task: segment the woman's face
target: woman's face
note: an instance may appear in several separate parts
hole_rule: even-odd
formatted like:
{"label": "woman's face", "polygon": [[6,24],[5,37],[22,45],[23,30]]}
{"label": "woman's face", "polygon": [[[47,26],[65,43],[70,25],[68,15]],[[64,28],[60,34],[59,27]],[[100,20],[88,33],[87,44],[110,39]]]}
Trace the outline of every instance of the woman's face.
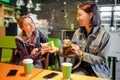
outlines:
{"label": "woman's face", "polygon": [[33,21],[29,18],[24,18],[23,21],[22,25],[23,24],[22,30],[24,30],[25,31],[27,35],[31,35],[31,34],[35,29],[35,27]]}
{"label": "woman's face", "polygon": [[91,23],[90,24],[92,16],[91,13],[87,13],[83,10],[82,9],[78,9],[77,15],[77,19],[79,23],[80,26],[83,27],[81,26],[85,27],[90,25]]}

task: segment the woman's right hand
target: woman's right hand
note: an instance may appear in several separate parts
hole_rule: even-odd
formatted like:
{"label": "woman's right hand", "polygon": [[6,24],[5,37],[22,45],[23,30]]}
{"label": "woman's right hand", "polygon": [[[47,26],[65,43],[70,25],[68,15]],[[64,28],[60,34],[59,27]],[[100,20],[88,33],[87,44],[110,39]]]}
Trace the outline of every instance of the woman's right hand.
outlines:
{"label": "woman's right hand", "polygon": [[48,46],[41,46],[40,54],[42,55],[48,52],[49,52],[50,47]]}
{"label": "woman's right hand", "polygon": [[31,52],[31,54],[35,54],[38,50],[38,48],[34,48]]}
{"label": "woman's right hand", "polygon": [[50,53],[58,52],[59,50],[59,48],[55,47],[50,47],[49,52]]}

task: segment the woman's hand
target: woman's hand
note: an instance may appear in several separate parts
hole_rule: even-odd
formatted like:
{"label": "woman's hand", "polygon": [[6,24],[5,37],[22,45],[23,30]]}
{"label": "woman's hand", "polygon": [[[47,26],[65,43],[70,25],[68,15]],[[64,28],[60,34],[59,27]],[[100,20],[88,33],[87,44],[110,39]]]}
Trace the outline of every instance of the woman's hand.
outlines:
{"label": "woman's hand", "polygon": [[53,42],[48,42],[50,43],[41,43],[42,48],[43,47],[47,47],[48,48],[47,51],[48,52],[50,53],[59,52],[59,48],[55,47]]}
{"label": "woman's hand", "polygon": [[31,52],[31,54],[35,54],[38,50],[38,48],[34,48]]}
{"label": "woman's hand", "polygon": [[78,45],[72,43],[71,45],[72,47],[71,48],[71,52],[75,53],[76,55],[81,56],[82,55],[82,51],[80,49]]}
{"label": "woman's hand", "polygon": [[41,46],[40,54],[42,55],[48,52],[49,52],[50,47],[48,46]]}
{"label": "woman's hand", "polygon": [[59,48],[55,47],[50,47],[49,52],[50,53],[58,52],[59,50]]}

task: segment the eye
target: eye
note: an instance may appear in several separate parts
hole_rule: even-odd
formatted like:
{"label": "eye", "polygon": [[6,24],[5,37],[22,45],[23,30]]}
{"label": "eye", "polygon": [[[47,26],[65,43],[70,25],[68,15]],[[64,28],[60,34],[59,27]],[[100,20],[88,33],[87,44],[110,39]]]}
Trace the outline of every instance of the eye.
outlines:
{"label": "eye", "polygon": [[25,26],[29,26],[31,24],[27,23],[26,22]]}
{"label": "eye", "polygon": [[79,17],[83,14],[78,14],[77,17]]}

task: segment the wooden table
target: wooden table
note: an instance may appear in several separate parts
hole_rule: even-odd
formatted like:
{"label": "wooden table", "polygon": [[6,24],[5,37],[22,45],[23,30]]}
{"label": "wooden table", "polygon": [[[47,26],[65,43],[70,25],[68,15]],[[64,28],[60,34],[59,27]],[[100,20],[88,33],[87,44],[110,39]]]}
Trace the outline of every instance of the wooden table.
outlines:
{"label": "wooden table", "polygon": [[[23,66],[14,65],[12,64],[0,63],[0,80],[29,80],[34,77],[41,72],[45,70],[43,69],[33,68],[32,75],[30,76],[25,76],[24,74],[24,70]],[[6,76],[10,69],[11,70],[12,69],[17,69],[18,71],[16,75],[14,76]]]}
{"label": "wooden table", "polygon": [[[59,75],[56,76],[49,80],[62,80],[62,72],[53,71],[47,70],[45,70],[43,71],[31,79],[32,80],[47,80],[42,77],[52,72],[55,72],[59,74]],[[97,78],[98,77],[85,76],[76,74],[72,74],[71,76],[71,80],[108,80],[110,79]]]}
{"label": "wooden table", "polygon": [[[24,73],[23,66],[13,65],[12,64],[0,63],[0,73],[1,71],[0,76],[0,80],[47,80],[42,77],[52,72],[55,72],[59,74],[51,79],[52,80],[62,80],[62,72],[47,70],[43,69],[33,68],[32,75],[30,76],[25,76]],[[108,80],[110,79],[106,79],[94,77],[86,76],[74,74],[72,74],[71,77],[72,80]],[[12,69],[17,69],[18,71],[16,75],[14,76],[8,76],[10,77],[6,76],[9,70],[11,70]]]}

